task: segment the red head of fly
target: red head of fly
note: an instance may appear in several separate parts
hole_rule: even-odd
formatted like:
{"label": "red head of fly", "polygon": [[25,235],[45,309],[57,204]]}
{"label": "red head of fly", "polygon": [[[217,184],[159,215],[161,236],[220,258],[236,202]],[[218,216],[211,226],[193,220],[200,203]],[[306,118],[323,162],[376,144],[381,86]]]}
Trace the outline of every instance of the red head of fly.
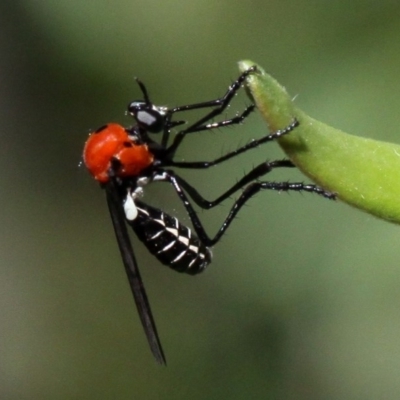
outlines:
{"label": "red head of fly", "polygon": [[[172,126],[176,126],[183,122],[166,122],[166,108],[155,106],[150,100],[146,89],[142,82],[137,81],[144,95],[144,100],[134,101],[128,105],[128,113],[136,120],[136,125],[130,128],[125,128],[118,124],[110,123],[100,128],[90,135],[85,145],[83,156],[84,162],[86,166],[95,179],[102,183],[106,183],[110,180],[110,171],[114,177],[125,178],[132,178],[137,177],[141,174],[143,170],[152,165],[154,161],[154,156],[147,145],[155,143],[148,137],[148,133],[159,133],[162,131],[169,131]],[[164,151],[164,157],[170,152]]]}
{"label": "red head of fly", "polygon": [[115,175],[122,178],[127,177],[138,176],[142,171],[153,163],[154,158],[148,148],[147,144],[138,144],[134,136],[130,136],[128,131],[123,127],[115,123],[111,123],[102,127],[90,135],[85,145],[83,155],[84,162],[86,166],[95,179],[102,183],[108,182],[109,178],[109,173],[113,165]]}

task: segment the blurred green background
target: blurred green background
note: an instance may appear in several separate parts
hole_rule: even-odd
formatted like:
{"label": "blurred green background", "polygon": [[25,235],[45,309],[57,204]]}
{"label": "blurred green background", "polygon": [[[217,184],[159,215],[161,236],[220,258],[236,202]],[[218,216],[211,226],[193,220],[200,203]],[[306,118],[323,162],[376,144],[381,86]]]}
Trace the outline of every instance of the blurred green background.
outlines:
{"label": "blurred green background", "polygon": [[[250,202],[214,251],[214,263],[199,277],[183,276],[159,265],[140,244],[135,247],[169,364],[166,369],[155,365],[140,325],[120,259],[102,191],[79,164],[84,141],[89,131],[107,122],[132,123],[124,114],[127,103],[141,96],[133,76],[142,78],[156,104],[171,106],[211,99],[223,94],[232,79],[238,77],[237,60],[252,58],[288,88],[299,106],[314,117],[350,133],[399,143],[400,3],[393,1],[209,1],[47,1],[3,1],[0,6],[1,162],[0,343],[0,399],[398,399],[400,391],[400,228],[343,205],[310,195],[261,193]],[[254,114],[244,126],[191,136],[179,154],[182,159],[207,160],[267,132],[260,116]],[[183,173],[207,197],[211,199],[262,160],[284,157],[274,143],[210,171]],[[146,191],[148,202],[162,207],[187,221],[184,211],[168,185],[154,185]],[[216,230],[229,209],[229,202],[213,211],[200,213],[210,233]],[[272,174],[270,180],[303,180],[301,175],[291,170]],[[233,114],[249,102],[242,93],[228,111]]]}

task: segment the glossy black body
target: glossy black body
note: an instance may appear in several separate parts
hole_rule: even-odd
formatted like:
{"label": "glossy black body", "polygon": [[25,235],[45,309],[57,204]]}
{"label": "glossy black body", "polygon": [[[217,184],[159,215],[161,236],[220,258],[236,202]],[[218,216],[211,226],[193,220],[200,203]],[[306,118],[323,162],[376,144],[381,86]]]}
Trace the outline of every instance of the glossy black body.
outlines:
{"label": "glossy black body", "polygon": [[195,275],[203,271],[210,264],[212,257],[211,250],[201,242],[195,234],[186,226],[180,223],[177,218],[173,217],[162,211],[137,200],[138,213],[138,217],[128,223],[133,229],[138,237],[152,254],[163,264],[179,272],[187,273],[191,275]]}

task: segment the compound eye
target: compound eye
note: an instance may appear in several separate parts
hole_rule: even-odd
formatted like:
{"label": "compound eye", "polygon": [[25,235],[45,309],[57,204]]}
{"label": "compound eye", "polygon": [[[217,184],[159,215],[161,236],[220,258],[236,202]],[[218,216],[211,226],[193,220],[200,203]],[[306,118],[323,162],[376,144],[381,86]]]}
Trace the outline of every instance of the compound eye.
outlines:
{"label": "compound eye", "polygon": [[137,122],[140,128],[144,129],[149,132],[153,133],[157,133],[162,131],[164,124],[164,115],[161,110],[153,105],[144,102],[138,101],[133,101],[128,106],[128,110],[129,114],[133,116]]}

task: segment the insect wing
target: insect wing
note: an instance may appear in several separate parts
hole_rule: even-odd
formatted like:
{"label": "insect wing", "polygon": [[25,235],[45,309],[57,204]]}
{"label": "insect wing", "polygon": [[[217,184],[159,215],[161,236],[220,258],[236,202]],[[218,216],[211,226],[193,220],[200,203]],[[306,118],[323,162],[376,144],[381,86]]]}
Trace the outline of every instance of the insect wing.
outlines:
{"label": "insect wing", "polygon": [[157,362],[161,364],[166,364],[166,361],[148,300],[142,281],[131,243],[128,233],[125,221],[125,215],[122,206],[122,202],[114,181],[110,180],[105,186],[108,206],[121,255],[139,315],[143,327],[149,343],[152,352]]}

